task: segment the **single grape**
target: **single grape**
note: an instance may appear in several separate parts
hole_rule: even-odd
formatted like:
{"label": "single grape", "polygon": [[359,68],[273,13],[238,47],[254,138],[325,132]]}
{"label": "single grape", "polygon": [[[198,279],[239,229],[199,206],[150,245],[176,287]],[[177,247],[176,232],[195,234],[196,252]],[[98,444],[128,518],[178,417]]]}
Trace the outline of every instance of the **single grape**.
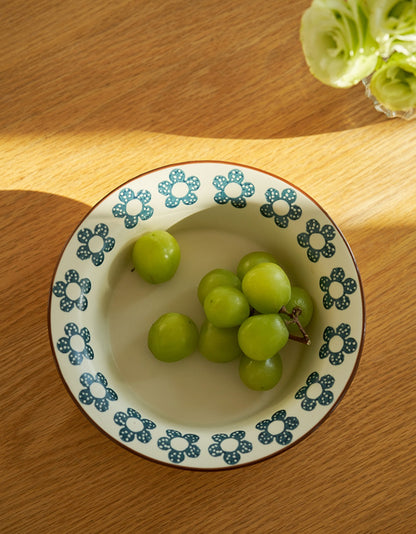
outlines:
{"label": "single grape", "polygon": [[269,390],[276,386],[280,380],[282,375],[282,361],[280,355],[278,354],[266,360],[258,361],[251,359],[244,355],[241,359],[239,367],[239,375],[244,384],[251,389],[259,391]]}
{"label": "single grape", "polygon": [[256,251],[247,254],[241,258],[238,264],[237,269],[237,276],[242,280],[245,274],[253,267],[261,263],[277,263],[277,261],[272,254],[262,251]]}
{"label": "single grape", "polygon": [[279,265],[269,262],[261,263],[251,268],[245,275],[242,281],[242,291],[246,296],[249,303],[256,311],[267,314],[272,313],[278,313],[282,306],[286,304],[289,300],[291,295],[291,284],[285,272]]}
{"label": "single grape", "polygon": [[228,328],[219,328],[215,326],[206,319],[201,328],[199,338],[199,350],[204,357],[213,362],[229,362],[243,355],[238,343],[238,327]]}
{"label": "single grape", "polygon": [[241,282],[237,275],[231,271],[226,269],[218,268],[211,271],[204,275],[199,284],[197,292],[199,301],[200,301],[202,305],[206,297],[211,290],[218,286],[230,286],[241,290]]}
{"label": "single grape", "polygon": [[181,313],[171,312],[162,315],[153,323],[148,333],[148,346],[153,355],[159,360],[166,362],[172,362],[180,360],[188,356],[197,349],[199,335],[197,327],[193,320],[187,316]]}
{"label": "single grape", "polygon": [[180,248],[178,243],[174,237],[166,231],[162,230],[154,230],[146,233],[140,236],[134,244],[132,252],[132,259],[134,267],[138,274],[145,280],[150,283],[155,284],[165,282],[173,277],[177,270],[180,260]]}
{"label": "single grape", "polygon": [[238,326],[250,315],[250,308],[247,299],[240,290],[230,286],[217,286],[209,292],[204,301],[203,305],[206,317],[211,323],[220,328],[228,328]]}
{"label": "single grape", "polygon": [[[313,313],[314,308],[312,298],[306,290],[297,286],[292,286],[290,301],[285,306],[286,310],[291,313],[295,307],[300,308],[301,314],[297,317],[302,326],[305,327],[310,323]],[[293,323],[289,323],[287,326],[290,334],[297,335],[299,334],[299,329],[297,325]],[[291,319],[286,314],[282,314],[282,318],[287,321]]]}
{"label": "single grape", "polygon": [[274,356],[286,345],[289,337],[289,333],[284,321],[279,314],[261,314],[248,317],[241,325],[238,334],[238,341],[241,349],[245,355],[254,360],[265,360]]}

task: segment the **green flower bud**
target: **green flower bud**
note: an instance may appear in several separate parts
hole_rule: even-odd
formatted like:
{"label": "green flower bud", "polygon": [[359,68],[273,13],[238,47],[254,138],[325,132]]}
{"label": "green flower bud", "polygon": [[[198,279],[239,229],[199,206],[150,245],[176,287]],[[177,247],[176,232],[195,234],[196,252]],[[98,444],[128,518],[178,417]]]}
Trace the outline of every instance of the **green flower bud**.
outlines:
{"label": "green flower bud", "polygon": [[369,32],[367,3],[356,0],[313,0],[311,6],[304,12],[301,22],[300,37],[306,61],[312,74],[321,82],[334,87],[347,88],[357,84],[364,78],[372,73],[377,62],[377,43]]}
{"label": "green flower bud", "polygon": [[383,106],[392,111],[410,111],[416,107],[416,54],[410,56],[398,53],[394,53],[387,61],[383,62],[381,66],[374,72],[369,85],[370,90],[373,95]]}

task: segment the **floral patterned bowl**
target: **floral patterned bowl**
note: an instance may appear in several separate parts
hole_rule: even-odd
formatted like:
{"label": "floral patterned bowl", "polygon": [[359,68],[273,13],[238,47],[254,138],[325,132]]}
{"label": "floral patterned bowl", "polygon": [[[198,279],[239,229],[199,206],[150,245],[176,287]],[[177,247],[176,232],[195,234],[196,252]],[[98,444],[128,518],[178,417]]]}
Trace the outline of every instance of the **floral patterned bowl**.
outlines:
{"label": "floral patterned bowl", "polygon": [[[365,325],[364,299],[360,277],[352,252],[337,226],[313,199],[293,185],[275,176],[247,166],[222,162],[187,162],[151,171],[124,184],[108,195],[90,211],[69,240],[58,263],[51,288],[49,320],[51,343],[61,376],[76,403],[90,420],[109,437],[133,452],[165,464],[198,469],[218,469],[246,465],[279,453],[298,442],[327,417],[344,394],[356,371],[363,344]],[[255,250],[265,250],[275,254],[293,282],[308,289],[314,299],[315,313],[308,331],[312,341],[310,346],[292,341],[281,351],[284,369],[281,381],[272,391],[256,392],[244,387],[238,375],[238,361],[222,364],[208,362],[198,352],[181,361],[169,364],[158,361],[149,352],[146,341],[148,328],[161,314],[170,311],[185,313],[201,324],[203,315],[196,293],[198,282],[206,272],[217,267],[235,269],[242,255]],[[181,263],[175,277],[168,282],[155,286],[145,283],[132,269],[130,251],[139,234],[153,229],[168,229],[177,239],[181,248]]]}

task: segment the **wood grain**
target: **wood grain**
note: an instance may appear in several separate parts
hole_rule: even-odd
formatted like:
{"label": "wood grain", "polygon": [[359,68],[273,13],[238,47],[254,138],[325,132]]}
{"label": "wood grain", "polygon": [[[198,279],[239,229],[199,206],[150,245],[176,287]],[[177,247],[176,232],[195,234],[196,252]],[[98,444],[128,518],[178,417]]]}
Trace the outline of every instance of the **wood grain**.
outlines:
{"label": "wood grain", "polygon": [[[298,37],[300,16],[309,4],[307,0],[286,2],[210,0],[65,2],[4,0],[0,7],[0,144],[1,288],[0,353],[1,357],[0,530],[5,533],[141,532],[146,533],[227,533],[322,532],[364,534],[412,532],[416,523],[415,428],[415,365],[416,341],[412,312],[416,298],[416,213],[416,123],[387,119],[373,109],[361,86],[341,91],[322,86],[307,73]],[[362,276],[367,306],[367,335],[359,369],[350,389],[331,417],[305,440],[278,457],[242,469],[209,473],[178,470],[136,457],[107,439],[79,413],[60,381],[49,346],[47,311],[50,282],[59,254],[76,224],[99,199],[124,181],[161,165],[195,159],[216,159],[244,163],[277,174],[308,192],[328,211],[350,242]]]}

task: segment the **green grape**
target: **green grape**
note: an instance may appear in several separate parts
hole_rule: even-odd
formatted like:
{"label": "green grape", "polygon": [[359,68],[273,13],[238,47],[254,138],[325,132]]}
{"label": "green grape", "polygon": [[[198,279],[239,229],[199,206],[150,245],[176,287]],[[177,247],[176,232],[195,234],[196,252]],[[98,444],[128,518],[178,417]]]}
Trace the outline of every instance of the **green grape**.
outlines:
{"label": "green grape", "polygon": [[241,349],[245,355],[254,360],[265,360],[272,357],[282,349],[286,344],[289,337],[289,333],[284,321],[279,314],[261,314],[259,315],[254,315],[248,318],[241,324],[238,334],[238,341]]}
{"label": "green grape", "polygon": [[246,298],[240,290],[230,286],[217,286],[209,292],[204,301],[203,305],[206,317],[211,323],[220,328],[228,328],[238,326],[250,315],[250,308]]}
{"label": "green grape", "polygon": [[286,304],[289,300],[291,295],[291,284],[284,270],[278,265],[274,263],[269,262],[258,264],[249,270],[245,275],[242,281],[242,291],[246,296],[249,303],[255,310],[261,313],[278,313],[282,306]]}
{"label": "green grape", "polygon": [[[301,309],[301,314],[297,317],[303,327],[307,326],[311,320],[314,308],[312,299],[307,291],[300,287],[292,286],[291,297],[289,301],[285,306],[286,309],[290,314],[293,310],[293,308],[297,307]],[[289,323],[287,326],[290,334],[299,335],[299,327],[294,323]],[[283,319],[287,321],[291,319],[285,314],[281,314]]]}
{"label": "green grape", "polygon": [[229,362],[243,355],[238,343],[238,327],[228,328],[219,328],[215,326],[207,320],[206,320],[201,327],[199,339],[199,350],[204,357],[213,362]]}
{"label": "green grape", "polygon": [[176,272],[180,261],[180,249],[177,241],[171,234],[163,230],[155,230],[144,234],[139,237],[135,243],[132,252],[132,260],[135,269],[141,277],[149,283],[156,284],[164,282],[172,278]]}
{"label": "green grape", "polygon": [[243,356],[240,361],[239,370],[240,377],[244,384],[251,389],[259,391],[269,390],[276,386],[280,380],[282,375],[282,361],[280,355],[276,354],[274,357],[261,361],[257,361],[247,357],[248,356]]}
{"label": "green grape", "polygon": [[268,252],[259,251],[255,251],[247,254],[239,261],[237,268],[237,276],[242,280],[245,274],[253,267],[261,263],[266,263],[264,262],[273,263],[277,263],[276,259]]}
{"label": "green grape", "polygon": [[218,286],[230,286],[241,290],[241,282],[237,275],[231,271],[226,269],[217,268],[207,273],[201,280],[198,287],[198,298],[202,305],[206,297],[211,290]]}
{"label": "green grape", "polygon": [[152,325],[148,333],[148,346],[153,355],[159,360],[166,362],[172,362],[180,360],[188,356],[197,349],[199,335],[197,327],[193,320],[181,313],[171,312],[160,316]]}

